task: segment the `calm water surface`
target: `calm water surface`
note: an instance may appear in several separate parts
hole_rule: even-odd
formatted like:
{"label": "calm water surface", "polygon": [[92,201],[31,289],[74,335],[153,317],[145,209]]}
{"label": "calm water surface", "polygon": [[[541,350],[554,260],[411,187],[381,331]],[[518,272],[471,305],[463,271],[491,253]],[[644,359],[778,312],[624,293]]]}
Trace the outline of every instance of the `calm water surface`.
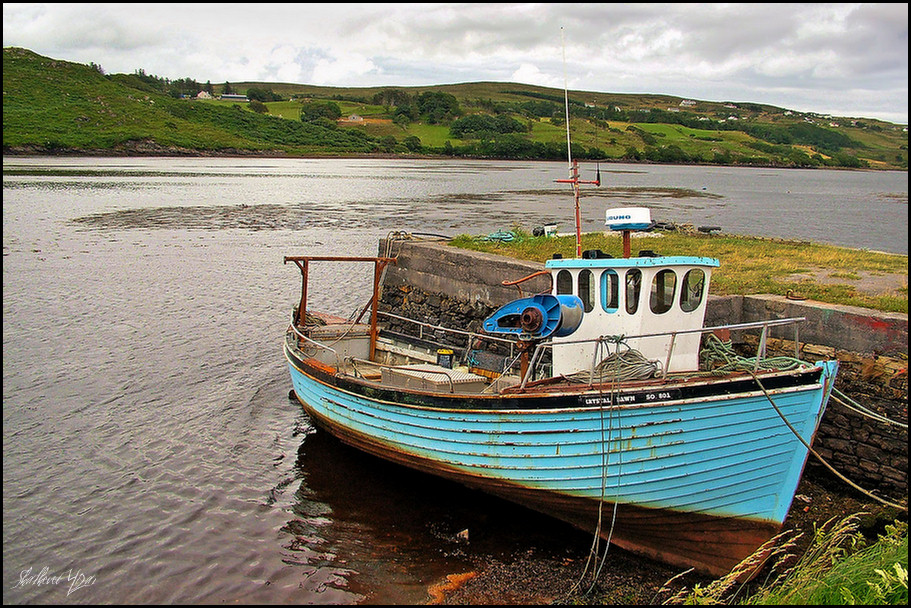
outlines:
{"label": "calm water surface", "polygon": [[[586,548],[591,537],[489,498],[361,456],[314,430],[306,416],[288,398],[290,384],[279,344],[300,288],[298,268],[281,264],[283,255],[374,255],[378,239],[395,230],[452,235],[557,223],[561,231],[572,231],[572,207],[562,163],[341,160],[4,158],[3,220],[3,603],[424,603],[427,586],[450,573],[466,571],[475,557],[494,558],[533,547],[555,552]],[[584,229],[600,231],[607,206],[649,205],[654,219],[720,226],[727,232],[810,240],[907,254],[907,173],[664,167],[613,164],[602,167],[602,188],[583,197]],[[312,305],[346,316],[366,303],[368,268],[336,266],[313,274]],[[456,533],[471,529],[471,545],[455,542]]]}

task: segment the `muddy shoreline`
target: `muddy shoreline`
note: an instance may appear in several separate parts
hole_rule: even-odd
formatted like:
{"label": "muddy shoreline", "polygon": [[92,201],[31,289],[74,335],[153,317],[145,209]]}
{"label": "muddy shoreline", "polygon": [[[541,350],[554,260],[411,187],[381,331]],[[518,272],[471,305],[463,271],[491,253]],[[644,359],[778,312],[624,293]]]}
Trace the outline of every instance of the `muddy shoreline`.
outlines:
{"label": "muddy shoreline", "polygon": [[[636,556],[616,547],[609,547],[604,560],[598,563],[600,574],[593,584],[594,565],[587,546],[575,551],[563,549],[551,551],[541,547],[532,547],[527,550],[496,558],[482,555],[473,556],[473,570],[454,573],[428,587],[428,604],[463,605],[528,605],[597,604],[638,605],[663,603],[684,587],[691,588],[696,584],[707,585],[713,578],[692,573],[678,577],[683,570]],[[856,491],[829,475],[821,472],[806,475],[801,482],[783,529],[802,534],[797,547],[804,550],[812,538],[814,529],[834,518],[838,520],[856,513],[865,513],[861,520],[861,529],[872,541],[886,524],[897,518],[906,520],[907,514],[888,508]]]}
{"label": "muddy shoreline", "polygon": [[[24,146],[4,147],[3,156],[20,157],[40,156],[57,157],[88,157],[105,158],[141,157],[258,158],[318,159],[373,159],[396,160],[433,159],[453,158],[445,156],[409,153],[405,154],[380,152],[374,153],[340,153],[336,154],[322,153],[303,154],[291,153],[280,150],[244,150],[231,148],[222,150],[203,150],[183,148],[175,146],[163,146],[152,141],[134,141],[112,149],[50,149],[37,146]],[[761,169],[772,168],[788,168],[798,169],[802,167],[777,166],[773,165],[757,167],[750,165],[721,165],[694,162],[685,164],[689,166],[724,167],[737,167]],[[613,162],[625,164],[662,165],[676,163],[656,163],[647,160],[603,159],[597,162],[608,164]],[[817,169],[839,171],[878,171],[875,167],[863,168],[822,166],[812,168]],[[457,157],[469,160],[495,160],[499,162],[509,162],[515,159],[486,157]],[[520,159],[515,162],[566,162],[552,159]],[[895,169],[883,169],[889,171]]]}

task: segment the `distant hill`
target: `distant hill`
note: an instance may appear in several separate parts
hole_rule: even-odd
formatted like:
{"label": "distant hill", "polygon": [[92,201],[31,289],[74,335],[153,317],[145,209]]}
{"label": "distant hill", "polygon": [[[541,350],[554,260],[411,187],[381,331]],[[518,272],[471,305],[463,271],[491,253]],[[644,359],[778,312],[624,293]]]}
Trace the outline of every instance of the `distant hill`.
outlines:
{"label": "distant hill", "polygon": [[[515,83],[480,82],[441,86],[344,88],[285,83],[244,82],[209,85],[211,99],[195,98],[202,86],[188,79],[172,82],[143,73],[106,75],[96,66],[50,59],[21,48],[3,49],[3,154],[224,154],[328,156],[390,154],[522,159],[565,159],[564,91]],[[764,104],[704,101],[661,95],[638,95],[569,91],[574,157],[604,160],[790,167],[853,167],[907,170],[907,127],[871,119],[841,118],[794,112]],[[227,87],[252,101],[218,99]],[[191,98],[178,98],[181,90]]]}

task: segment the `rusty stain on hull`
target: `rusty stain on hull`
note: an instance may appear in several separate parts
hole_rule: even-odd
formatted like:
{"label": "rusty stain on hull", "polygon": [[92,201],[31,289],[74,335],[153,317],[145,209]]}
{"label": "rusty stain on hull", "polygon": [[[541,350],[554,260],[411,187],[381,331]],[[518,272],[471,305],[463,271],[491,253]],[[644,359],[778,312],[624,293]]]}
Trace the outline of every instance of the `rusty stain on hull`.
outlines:
{"label": "rusty stain on hull", "polygon": [[[508,343],[482,349],[472,333],[385,313],[390,318],[418,324],[417,337],[394,328],[382,340],[377,322],[380,283],[384,269],[396,258],[287,256],[302,271],[301,297],[285,339],[284,350],[298,400],[317,425],[350,446],[383,459],[456,482],[550,515],[646,557],[717,576],[726,574],[776,536],[785,520],[838,368],[838,361],[801,362],[785,367],[764,361],[768,332],[794,325],[803,319],[781,319],[703,328],[708,279],[718,260],[690,256],[590,257],[577,252],[576,259],[548,260],[554,301],[562,288],[567,302],[539,306],[519,300],[505,306],[485,321],[485,339]],[[372,297],[354,323],[319,325],[306,308],[310,262],[372,262],[374,269]],[[756,358],[744,359],[725,347],[701,347],[703,333],[760,331]],[[654,302],[627,289],[625,307],[598,292],[593,271],[619,288],[623,279],[651,286]],[[441,362],[440,354],[468,341],[462,357],[467,373]],[[586,302],[559,286],[560,276],[590,287]],[[642,362],[623,361],[629,373],[620,375],[621,343]],[[693,282],[675,297],[676,273]],[[500,374],[495,378],[471,373],[481,367]],[[520,322],[500,324],[519,313]],[[369,309],[369,326],[359,323]]]}
{"label": "rusty stain on hull", "polygon": [[[782,526],[773,522],[721,517],[661,509],[652,509],[629,504],[619,504],[617,508],[616,521],[609,540],[621,548],[658,561],[681,567],[690,568],[715,576],[723,576],[780,531]],[[359,450],[394,463],[451,480],[557,518],[580,529],[594,533],[599,519],[599,508],[605,513],[615,507],[608,499],[604,502],[526,487],[500,479],[479,476],[398,450],[387,444],[337,424],[317,412],[301,399],[297,399],[316,424],[343,442]],[[607,539],[609,530],[601,529],[602,538]]]}

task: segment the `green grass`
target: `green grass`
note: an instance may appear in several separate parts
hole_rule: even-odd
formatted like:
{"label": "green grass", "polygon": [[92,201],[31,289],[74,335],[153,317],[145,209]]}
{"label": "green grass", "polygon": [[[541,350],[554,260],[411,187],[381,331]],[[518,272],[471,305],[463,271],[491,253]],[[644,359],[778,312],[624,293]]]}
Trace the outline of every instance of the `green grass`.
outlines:
{"label": "green grass", "polygon": [[[534,121],[532,127],[532,131],[535,140],[546,142],[565,142],[566,136],[566,130],[564,125],[555,125],[546,119],[540,121]],[[594,140],[581,134],[578,144],[591,146]],[[583,122],[581,121],[573,121],[575,127],[576,122]]]}
{"label": "green grass", "polygon": [[[633,254],[642,249],[651,249],[663,255],[686,255],[718,258],[722,265],[713,271],[710,292],[715,295],[769,294],[787,296],[789,291],[811,300],[908,314],[907,287],[908,256],[839,247],[815,243],[745,236],[655,231],[662,236],[642,238],[633,237]],[[575,256],[575,237],[534,237],[516,230],[519,238],[507,243],[489,241],[469,235],[460,235],[451,242],[455,246],[472,250],[496,253],[520,259],[543,262],[558,253],[567,258]],[[856,276],[861,272],[904,275],[904,288],[896,295],[872,295],[858,290],[854,278],[835,283],[815,281],[794,277],[813,268],[825,268],[827,275]],[[582,250],[599,249],[616,257],[622,257],[622,242],[618,236],[590,232],[582,237]]]}
{"label": "green grass", "polygon": [[383,106],[345,101],[336,101],[342,113],[342,118],[346,118],[351,115],[356,114],[365,117],[387,117],[387,111]]}
{"label": "green grass", "polygon": [[434,147],[438,148],[444,146],[447,141],[456,142],[455,138],[452,137],[448,126],[440,125],[431,125],[415,123],[408,126],[406,133],[417,137],[421,140],[422,145],[429,147]]}
{"label": "green grass", "polygon": [[907,571],[908,565],[907,523],[896,521],[875,544],[864,548],[862,538],[847,529],[841,533],[845,537],[843,543],[838,537],[841,526],[817,531],[814,544],[792,569],[771,585],[752,595],[744,601],[744,605],[908,605]]}
{"label": "green grass", "polygon": [[280,151],[296,154],[365,154],[374,151],[374,144],[361,134],[340,130],[333,130],[272,116],[260,115],[235,102],[182,100],[137,88],[141,83],[128,76],[106,77],[87,65],[51,60],[21,49],[4,49],[3,72],[3,150],[27,147],[50,151],[109,150],[144,144],[187,151],[221,150]]}
{"label": "green grass", "polygon": [[284,101],[282,102],[269,102],[265,104],[267,106],[270,115],[279,117],[288,120],[299,120],[300,114],[301,104],[293,101]]}
{"label": "green grass", "polygon": [[[737,605],[908,605],[908,555],[907,522],[897,521],[885,527],[885,532],[869,546],[858,529],[859,513],[837,522],[830,521],[816,529],[810,546],[798,557],[788,553],[795,545],[796,538],[780,539],[771,556],[759,558],[759,551],[729,574],[704,586],[696,585],[691,589],[684,588],[665,603],[699,605],[714,604]],[[765,580],[750,591],[750,587],[739,582],[738,575],[763,560],[774,564]]]}
{"label": "green grass", "polygon": [[637,124],[635,126],[650,134],[655,135],[658,139],[658,145],[676,145],[689,155],[701,157],[707,161],[711,160],[716,151],[737,155],[752,156],[758,154],[756,149],[750,148],[749,144],[760,141],[744,133],[736,131],[722,131],[695,129],[680,125],[660,124]]}

